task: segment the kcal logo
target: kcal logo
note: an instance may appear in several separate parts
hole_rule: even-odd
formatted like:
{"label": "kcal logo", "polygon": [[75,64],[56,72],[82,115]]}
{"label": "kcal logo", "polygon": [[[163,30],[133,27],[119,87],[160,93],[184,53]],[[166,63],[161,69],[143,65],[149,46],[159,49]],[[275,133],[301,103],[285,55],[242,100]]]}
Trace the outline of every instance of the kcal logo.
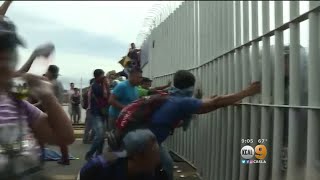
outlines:
{"label": "kcal logo", "polygon": [[265,159],[267,154],[267,149],[265,145],[258,145],[253,149],[251,146],[248,145],[244,146],[241,150],[240,155],[241,153],[242,158],[246,159],[250,159],[254,156],[257,158],[255,159],[261,160]]}

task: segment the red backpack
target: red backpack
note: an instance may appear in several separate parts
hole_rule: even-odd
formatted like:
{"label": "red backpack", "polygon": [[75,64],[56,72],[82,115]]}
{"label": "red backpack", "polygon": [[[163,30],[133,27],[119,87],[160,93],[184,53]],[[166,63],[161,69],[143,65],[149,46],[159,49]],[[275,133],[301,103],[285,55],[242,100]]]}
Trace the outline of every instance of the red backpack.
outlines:
{"label": "red backpack", "polygon": [[135,101],[124,108],[120,113],[116,121],[116,130],[108,134],[107,136],[109,147],[113,150],[119,150],[121,145],[121,141],[125,134],[129,132],[136,129],[148,128],[149,124],[150,124],[153,113],[169,98],[168,94],[161,94],[153,95],[141,98]]}

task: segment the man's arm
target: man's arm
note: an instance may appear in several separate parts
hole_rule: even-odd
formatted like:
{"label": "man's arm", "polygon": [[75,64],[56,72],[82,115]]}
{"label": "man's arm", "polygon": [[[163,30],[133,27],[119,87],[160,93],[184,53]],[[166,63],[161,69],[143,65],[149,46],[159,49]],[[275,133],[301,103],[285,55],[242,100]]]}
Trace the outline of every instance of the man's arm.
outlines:
{"label": "man's arm", "polygon": [[16,72],[17,76],[21,73],[27,73],[30,69],[33,63],[37,56],[33,53],[32,53],[26,63],[17,71]]}
{"label": "man's arm", "polygon": [[124,89],[125,88],[127,88],[122,85],[123,84],[118,84],[114,89],[111,94],[111,95],[109,99],[109,104],[119,109],[122,109],[126,106],[122,104],[118,101],[119,97],[121,97],[123,95]]}
{"label": "man's arm", "polygon": [[169,83],[166,85],[153,88],[150,89],[151,92],[154,92],[158,90],[163,90],[170,87],[171,86],[171,82],[167,82]]}
{"label": "man's arm", "polygon": [[35,121],[30,125],[35,135],[39,141],[44,142],[49,144],[68,145],[74,143],[74,135],[72,126],[70,120],[60,104],[54,95],[49,95],[42,99],[41,103],[46,113],[41,113],[39,119]]}
{"label": "man's arm", "polygon": [[207,113],[226,106],[232,105],[237,102],[241,100],[246,97],[254,95],[260,92],[261,88],[261,86],[259,82],[254,82],[256,83],[253,83],[246,89],[237,93],[226,95],[220,96],[216,96],[206,100],[202,100],[202,104],[198,111],[197,110],[196,114],[202,114]]}
{"label": "man's arm", "polygon": [[1,16],[5,16],[6,13],[12,2],[13,1],[6,1],[1,5],[0,10],[0,14]]}
{"label": "man's arm", "polygon": [[[73,143],[75,138],[74,137],[73,129],[71,123],[71,121],[58,101],[53,92],[52,84],[48,82],[44,81],[42,77],[30,74],[26,74],[22,77],[26,80],[30,87],[30,93],[36,97],[36,99],[40,100],[44,111],[46,114],[41,112],[35,117],[30,117],[30,126],[36,137],[40,142],[52,144],[67,145]],[[29,104],[29,109],[33,109],[33,112],[35,107]]]}
{"label": "man's arm", "polygon": [[110,98],[109,99],[109,104],[119,109],[123,109],[125,106],[119,102],[117,100],[117,96],[115,94],[111,94]]}
{"label": "man's arm", "polygon": [[19,70],[15,72],[15,76],[19,76],[19,74],[26,73],[29,71],[35,59],[40,56],[45,56],[45,57],[50,55],[53,51],[54,50],[54,46],[51,44],[46,44],[38,47],[34,50],[27,61]]}

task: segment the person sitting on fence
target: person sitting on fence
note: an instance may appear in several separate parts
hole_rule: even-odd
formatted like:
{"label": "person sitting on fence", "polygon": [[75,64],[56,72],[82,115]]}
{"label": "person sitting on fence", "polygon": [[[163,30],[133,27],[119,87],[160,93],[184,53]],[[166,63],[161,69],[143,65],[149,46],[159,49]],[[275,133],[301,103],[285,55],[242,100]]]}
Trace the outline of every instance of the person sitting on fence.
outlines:
{"label": "person sitting on fence", "polygon": [[127,55],[131,60],[132,61],[131,64],[132,68],[140,68],[140,53],[141,49],[137,49],[135,45],[135,43],[132,43],[130,44],[131,48],[130,47],[129,51]]}
{"label": "person sitting on fence", "polygon": [[125,151],[124,153],[106,152],[102,155],[95,158],[85,164],[81,169],[79,174],[78,179],[83,180],[123,180],[128,179],[151,180],[165,180],[165,174],[161,174],[161,170],[157,168],[160,164],[160,160],[159,147],[155,137],[153,133],[149,130],[143,129],[133,131],[129,132],[123,139],[123,143]]}
{"label": "person sitting on fence", "polygon": [[152,82],[152,80],[148,78],[144,77],[142,80],[141,84],[142,85],[138,86],[138,89],[139,97],[147,96],[158,93],[158,92],[168,88],[171,86],[171,81],[169,81],[167,85],[156,87],[155,88],[151,88]]}

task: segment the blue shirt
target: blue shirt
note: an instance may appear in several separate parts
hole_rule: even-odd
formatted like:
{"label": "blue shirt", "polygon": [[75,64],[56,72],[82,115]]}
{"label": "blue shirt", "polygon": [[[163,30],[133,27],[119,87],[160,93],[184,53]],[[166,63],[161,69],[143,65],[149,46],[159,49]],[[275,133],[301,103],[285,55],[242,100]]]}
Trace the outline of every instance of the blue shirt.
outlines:
{"label": "blue shirt", "polygon": [[[138,90],[137,87],[131,85],[128,80],[121,82],[115,86],[115,87],[111,93],[116,96],[117,101],[122,104],[125,105],[127,105],[131,103],[139,98]],[[109,117],[116,118],[117,118],[120,113],[121,110],[112,106],[110,106],[109,111]]]}
{"label": "blue shirt", "polygon": [[202,104],[202,101],[198,99],[189,97],[175,97],[171,96],[156,112],[155,111],[152,117],[152,125],[150,129],[155,135],[160,145],[170,134],[171,128],[181,120],[183,120],[187,118],[189,118],[198,111]]}

